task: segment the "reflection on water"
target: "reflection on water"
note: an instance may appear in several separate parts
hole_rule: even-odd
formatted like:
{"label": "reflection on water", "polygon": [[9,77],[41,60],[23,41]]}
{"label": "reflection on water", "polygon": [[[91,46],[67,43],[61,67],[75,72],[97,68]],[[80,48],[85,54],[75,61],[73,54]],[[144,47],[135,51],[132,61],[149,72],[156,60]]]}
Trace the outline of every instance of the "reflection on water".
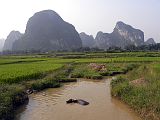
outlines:
{"label": "reflection on water", "polygon": [[[110,92],[110,80],[95,81],[91,80],[80,80],[76,83],[72,83],[66,84],[63,87],[59,88],[49,89],[39,93],[31,95],[28,104],[23,106],[18,110],[17,111],[16,120],[140,120],[127,106],[123,104],[119,101],[112,98],[111,99]],[[71,99],[69,98],[78,99],[83,99],[91,103],[87,106],[83,106],[76,104],[66,104],[66,100]]]}

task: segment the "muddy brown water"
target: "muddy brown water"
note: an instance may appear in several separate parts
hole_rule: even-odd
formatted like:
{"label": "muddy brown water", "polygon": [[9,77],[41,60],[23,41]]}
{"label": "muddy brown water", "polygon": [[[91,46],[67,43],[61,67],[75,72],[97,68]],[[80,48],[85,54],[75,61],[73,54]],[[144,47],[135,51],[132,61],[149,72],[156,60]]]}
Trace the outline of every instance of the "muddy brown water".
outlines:
{"label": "muddy brown water", "polygon": [[[111,97],[110,92],[110,80],[108,79],[99,81],[91,80],[86,80],[82,79],[77,81],[79,82],[66,84],[64,86],[60,88],[48,89],[44,91],[40,92],[36,94],[32,94],[29,99],[29,103],[28,104],[23,106],[16,111],[16,120],[141,120],[129,107],[117,100]],[[78,104],[66,104],[66,100],[71,99],[69,98],[80,99],[78,98],[83,99],[89,102],[90,104],[86,106],[82,106]]]}

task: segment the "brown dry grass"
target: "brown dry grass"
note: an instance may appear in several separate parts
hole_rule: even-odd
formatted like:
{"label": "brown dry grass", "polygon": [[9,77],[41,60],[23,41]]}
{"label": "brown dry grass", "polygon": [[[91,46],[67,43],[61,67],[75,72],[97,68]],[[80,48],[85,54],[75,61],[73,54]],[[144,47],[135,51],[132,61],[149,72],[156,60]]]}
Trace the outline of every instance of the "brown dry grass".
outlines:
{"label": "brown dry grass", "polygon": [[146,86],[147,85],[147,81],[143,78],[140,78],[129,82],[129,84],[137,87],[142,86]]}

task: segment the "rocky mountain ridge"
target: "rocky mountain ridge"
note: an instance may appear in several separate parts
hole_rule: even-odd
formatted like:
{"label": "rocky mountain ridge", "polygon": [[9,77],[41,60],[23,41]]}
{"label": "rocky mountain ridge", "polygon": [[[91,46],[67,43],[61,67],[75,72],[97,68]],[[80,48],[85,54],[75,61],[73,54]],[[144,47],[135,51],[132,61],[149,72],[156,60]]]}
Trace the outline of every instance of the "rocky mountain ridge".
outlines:
{"label": "rocky mountain ridge", "polygon": [[3,47],[3,51],[10,50],[12,50],[13,44],[15,41],[21,38],[23,34],[18,31],[11,31],[7,37],[7,39],[6,39]]}
{"label": "rocky mountain ridge", "polygon": [[4,39],[0,39],[0,53],[3,49],[5,39],[4,41]]}
{"label": "rocky mountain ridge", "polygon": [[93,36],[91,35],[87,35],[86,33],[82,32],[79,34],[82,41],[82,45],[83,47],[87,47],[91,48],[95,46],[95,40]]}
{"label": "rocky mountain ridge", "polygon": [[156,44],[156,43],[153,38],[149,38],[146,42],[145,40],[145,45],[151,45],[152,43],[152,45]]}
{"label": "rocky mountain ridge", "polygon": [[13,45],[13,49],[14,51],[25,50],[35,50],[48,51],[67,50],[76,49],[82,47],[82,42],[77,31],[76,31],[75,27],[67,22],[64,21],[55,11],[49,10],[45,10],[36,13],[28,20],[25,32],[23,36],[19,40],[15,41]]}
{"label": "rocky mountain ridge", "polygon": [[144,35],[143,31],[142,31],[138,29],[133,28],[133,27],[122,22],[117,22],[117,23],[112,33],[108,33],[98,32],[96,38],[95,37],[96,44],[99,48],[104,49],[108,49],[110,47],[118,47],[125,48],[127,46],[131,45],[140,46],[144,44]]}
{"label": "rocky mountain ridge", "polygon": [[84,47],[93,48],[97,48],[106,50],[112,47],[118,47],[123,49],[123,48],[134,45],[134,46],[138,47],[139,46],[146,45],[155,44],[155,42],[153,38],[151,38],[146,41],[144,41],[144,32],[131,26],[120,21],[116,23],[115,28],[114,28],[112,33],[104,33],[100,31],[97,34],[95,38],[91,35],[87,35],[86,33],[82,32],[83,33],[78,33],[73,25],[69,23],[64,21],[59,15],[59,14],[54,11],[50,10],[44,10],[34,14],[28,21],[26,27],[25,33],[23,34],[17,31],[12,31],[8,36],[5,42],[3,49],[4,51],[8,50],[19,51],[30,51],[34,50],[43,51],[65,51],[78,49]]}

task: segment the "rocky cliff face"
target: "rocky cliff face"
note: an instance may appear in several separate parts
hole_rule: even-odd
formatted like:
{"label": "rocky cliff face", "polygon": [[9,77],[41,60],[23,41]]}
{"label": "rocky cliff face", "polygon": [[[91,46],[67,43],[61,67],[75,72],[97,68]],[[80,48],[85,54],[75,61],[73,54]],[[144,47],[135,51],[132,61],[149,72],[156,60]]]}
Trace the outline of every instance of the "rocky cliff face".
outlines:
{"label": "rocky cliff face", "polygon": [[107,33],[104,33],[100,31],[101,32],[98,32],[95,39],[96,43],[96,46],[99,48],[103,49],[107,49],[112,46],[113,46],[112,42],[113,44],[113,41],[111,41],[111,35]]}
{"label": "rocky cliff face", "polygon": [[91,48],[94,47],[95,43],[94,37],[91,35],[87,35],[87,34],[83,32],[79,34],[82,41],[82,45],[83,47],[87,47]]}
{"label": "rocky cliff face", "polygon": [[151,45],[152,43],[152,45],[156,44],[156,43],[153,38],[149,38],[145,43],[145,45]]}
{"label": "rocky cliff face", "polygon": [[3,49],[5,39],[4,41],[4,39],[0,39],[0,53]]}
{"label": "rocky cliff face", "polygon": [[126,46],[131,45],[140,46],[144,44],[144,34],[141,30],[133,28],[133,27],[122,22],[117,22],[116,27],[115,27],[113,32],[109,34],[110,33],[106,33],[98,32],[96,38],[96,40],[95,38],[98,47],[104,49],[108,49],[110,47],[114,47],[112,46],[124,48]]}
{"label": "rocky cliff face", "polygon": [[13,50],[42,50],[46,51],[53,50],[67,50],[76,49],[82,47],[82,42],[77,31],[76,31],[74,26],[66,22],[55,12],[51,10],[45,10],[34,14],[29,20],[26,27],[25,33],[22,38],[16,41],[13,46]]}
{"label": "rocky cliff face", "polygon": [[9,35],[8,35],[6,40],[5,41],[3,49],[3,51],[8,50],[12,50],[13,43],[17,40],[21,38],[23,34],[22,34],[18,31],[11,31]]}

